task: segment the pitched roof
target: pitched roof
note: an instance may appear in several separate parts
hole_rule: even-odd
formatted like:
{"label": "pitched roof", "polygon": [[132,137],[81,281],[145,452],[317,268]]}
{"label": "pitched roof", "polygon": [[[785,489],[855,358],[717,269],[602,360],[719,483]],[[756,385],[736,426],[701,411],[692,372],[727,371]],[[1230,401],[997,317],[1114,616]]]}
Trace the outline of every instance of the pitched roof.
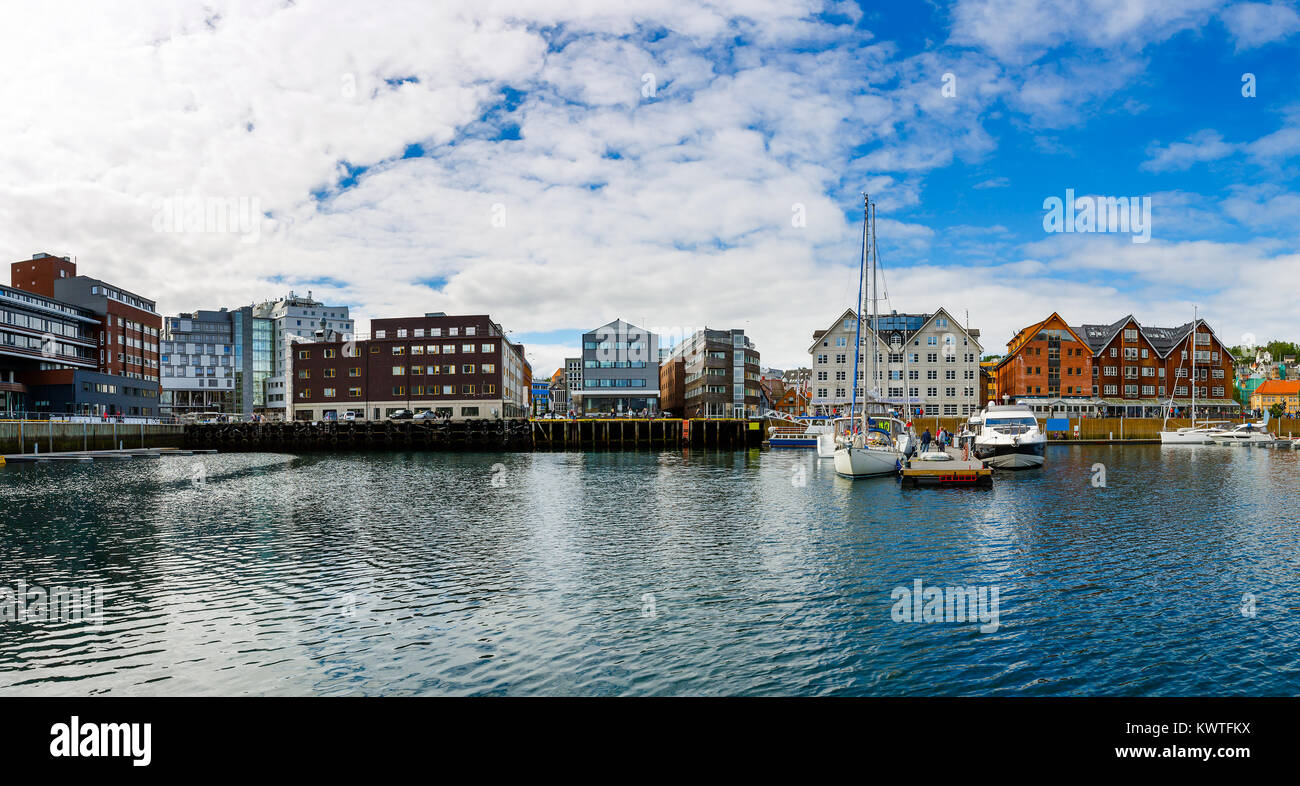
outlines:
{"label": "pitched roof", "polygon": [[1276,395],[1293,396],[1300,395],[1300,380],[1274,380],[1270,379],[1263,382],[1255,389],[1254,393],[1265,395]]}
{"label": "pitched roof", "polygon": [[1102,351],[1111,341],[1118,332],[1130,321],[1137,322],[1131,313],[1110,325],[1092,324],[1082,324],[1073,330],[1089,347],[1095,356]]}

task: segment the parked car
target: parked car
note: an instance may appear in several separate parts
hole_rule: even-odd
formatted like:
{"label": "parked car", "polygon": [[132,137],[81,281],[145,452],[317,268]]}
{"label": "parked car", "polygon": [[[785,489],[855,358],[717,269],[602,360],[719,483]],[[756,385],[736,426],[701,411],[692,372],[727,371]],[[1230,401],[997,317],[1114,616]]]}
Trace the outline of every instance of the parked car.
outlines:
{"label": "parked car", "polygon": [[388,416],[391,419],[411,419],[414,417],[414,413],[410,410],[406,409],[398,409]]}
{"label": "parked car", "polygon": [[343,414],[342,419],[345,422],[353,422],[364,419],[363,417],[352,411],[348,411]]}
{"label": "parked car", "polygon": [[422,420],[435,420],[440,419],[441,416],[434,410],[430,409],[431,410],[426,410],[414,415],[413,419]]}

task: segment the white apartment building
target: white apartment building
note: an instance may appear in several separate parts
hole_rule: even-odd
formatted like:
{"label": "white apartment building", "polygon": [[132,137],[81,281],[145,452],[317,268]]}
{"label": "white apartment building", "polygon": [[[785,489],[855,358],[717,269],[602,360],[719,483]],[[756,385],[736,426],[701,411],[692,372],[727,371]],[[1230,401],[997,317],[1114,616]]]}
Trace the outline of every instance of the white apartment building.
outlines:
{"label": "white apartment building", "polygon": [[[978,409],[979,361],[982,351],[978,330],[967,330],[943,308],[929,314],[881,314],[876,320],[877,350],[876,381],[866,385],[870,366],[867,349],[873,345],[865,327],[858,339],[857,397],[860,402],[867,398],[900,408],[910,405],[914,414],[923,409],[925,416],[967,416]],[[818,414],[847,413],[852,399],[855,354],[852,349],[858,325],[854,310],[847,309],[825,329],[814,332],[809,352],[811,359],[811,404]]]}
{"label": "white apartment building", "polygon": [[272,370],[265,381],[265,405],[268,410],[281,410],[288,420],[293,402],[293,380],[286,375],[291,365],[292,344],[303,341],[312,341],[329,335],[318,336],[317,331],[341,334],[345,337],[354,337],[354,321],[350,318],[348,306],[330,306],[314,300],[309,290],[305,299],[291,292],[287,298],[260,303],[253,307],[253,318],[271,321]]}

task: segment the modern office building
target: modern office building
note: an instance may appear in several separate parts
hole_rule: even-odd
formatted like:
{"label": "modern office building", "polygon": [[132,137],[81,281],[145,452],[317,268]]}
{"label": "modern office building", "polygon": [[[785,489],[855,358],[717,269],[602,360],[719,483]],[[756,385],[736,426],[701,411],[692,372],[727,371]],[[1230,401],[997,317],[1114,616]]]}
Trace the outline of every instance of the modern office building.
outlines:
{"label": "modern office building", "polygon": [[[245,366],[251,379],[245,384],[246,396],[253,396],[252,411],[274,418],[288,418],[294,399],[294,380],[289,373],[295,344],[326,339],[338,335],[345,340],[355,336],[354,323],[346,306],[331,306],[315,300],[309,290],[305,298],[290,292],[287,297],[254,305],[248,312],[251,345],[253,349],[252,366]],[[266,358],[261,356],[269,340],[270,368],[259,370],[259,365],[265,366]],[[263,399],[258,403],[259,378]],[[246,364],[250,361],[240,358]]]}
{"label": "modern office building", "polygon": [[685,418],[710,418],[753,417],[758,415],[761,402],[759,352],[741,329],[715,330],[705,328],[694,333],[675,346],[660,367],[660,387],[664,409]]}
{"label": "modern office building", "polygon": [[235,350],[233,313],[224,308],[218,311],[198,311],[165,318],[163,324],[161,367],[162,393],[160,407],[164,415],[180,416],[214,412],[242,415],[236,381],[238,368]]}
{"label": "modern office building", "polygon": [[654,414],[660,409],[658,337],[649,331],[618,319],[584,334],[582,358],[582,388],[575,393],[574,406],[584,415],[636,413]]}
{"label": "modern office building", "polygon": [[[876,379],[869,383],[871,333],[859,332],[855,312],[847,308],[827,329],[815,331],[809,352],[812,357],[811,404],[818,415],[847,411],[854,395],[853,374],[857,356],[857,401],[863,401],[868,392],[870,400],[932,416],[967,416],[978,406],[978,363],[981,352],[978,330],[967,330],[942,307],[932,313],[879,315],[874,325],[876,334]],[[856,334],[861,351],[852,351]]]}
{"label": "modern office building", "polygon": [[78,275],[76,262],[68,257],[37,253],[30,259],[11,263],[11,287],[0,287],[0,402],[10,411],[154,417],[158,415],[158,340],[161,324],[154,302],[101,280]]}
{"label": "modern office building", "polygon": [[501,326],[486,315],[450,316],[440,312],[417,317],[378,319],[371,321],[371,338],[350,342],[336,338],[295,344],[289,366],[294,392],[290,413],[294,420],[323,420],[340,418],[349,412],[366,419],[382,421],[403,408],[417,413],[431,409],[456,419],[479,418],[514,418],[527,416],[531,373],[522,345],[510,342]]}

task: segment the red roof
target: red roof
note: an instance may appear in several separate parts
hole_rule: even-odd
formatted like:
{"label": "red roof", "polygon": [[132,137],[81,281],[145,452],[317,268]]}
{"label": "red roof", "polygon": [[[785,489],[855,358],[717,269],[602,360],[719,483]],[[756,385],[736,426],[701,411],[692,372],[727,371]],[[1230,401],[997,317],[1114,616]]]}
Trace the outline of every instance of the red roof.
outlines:
{"label": "red roof", "polygon": [[1300,395],[1300,380],[1264,380],[1254,392],[1263,395],[1274,395],[1293,396]]}

